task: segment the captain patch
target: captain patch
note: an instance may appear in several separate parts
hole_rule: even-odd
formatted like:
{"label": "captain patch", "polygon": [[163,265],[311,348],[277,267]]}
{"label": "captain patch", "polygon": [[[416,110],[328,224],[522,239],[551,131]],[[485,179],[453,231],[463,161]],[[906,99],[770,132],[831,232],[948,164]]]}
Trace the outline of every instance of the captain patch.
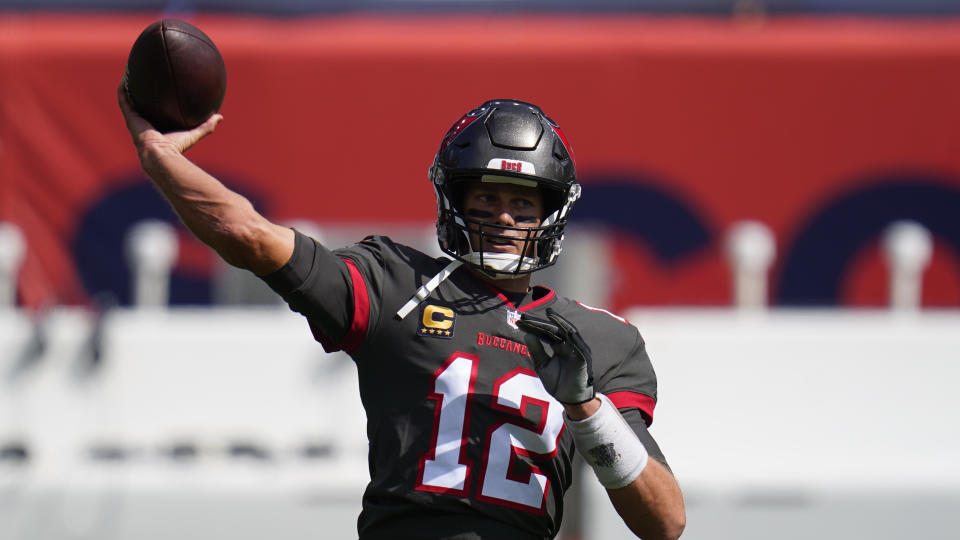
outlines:
{"label": "captain patch", "polygon": [[426,304],[421,308],[419,322],[418,335],[445,338],[449,339],[453,337],[456,314],[454,310],[445,306],[433,304]]}

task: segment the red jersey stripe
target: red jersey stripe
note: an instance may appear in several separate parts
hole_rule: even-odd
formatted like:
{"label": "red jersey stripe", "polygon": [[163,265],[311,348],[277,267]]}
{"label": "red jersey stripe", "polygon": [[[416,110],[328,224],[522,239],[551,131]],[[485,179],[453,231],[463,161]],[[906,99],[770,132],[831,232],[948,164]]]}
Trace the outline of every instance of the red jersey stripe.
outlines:
{"label": "red jersey stripe", "polygon": [[653,414],[656,403],[654,399],[648,396],[636,392],[626,391],[620,391],[607,394],[605,394],[618,409],[623,408],[638,408],[647,415],[650,420],[648,426],[652,424]]}
{"label": "red jersey stripe", "polygon": [[556,295],[551,289],[538,285],[535,287],[547,290],[547,293],[538,299],[518,307],[511,302],[503,292],[488,283],[484,282],[483,284],[500,298],[505,303],[509,306],[519,311],[524,312],[532,308],[543,304],[553,299]]}
{"label": "red jersey stripe", "polygon": [[554,291],[548,289],[549,292],[540,298],[524,305],[518,308],[517,307],[518,311],[524,312],[529,310],[535,307],[543,304],[549,301],[555,297]]}
{"label": "red jersey stripe", "polygon": [[343,259],[350,274],[353,291],[354,306],[351,324],[341,343],[337,343],[332,340],[312,321],[308,320],[309,326],[315,340],[321,344],[325,351],[329,353],[341,350],[351,353],[362,344],[368,329],[370,307],[369,300],[364,278],[354,263],[347,259]]}
{"label": "red jersey stripe", "polygon": [[369,322],[370,304],[365,281],[362,275],[354,262],[344,259],[350,273],[353,289],[353,297],[354,301],[353,318],[351,325],[343,340],[342,347],[345,352],[350,353],[357,349],[362,343],[366,336]]}

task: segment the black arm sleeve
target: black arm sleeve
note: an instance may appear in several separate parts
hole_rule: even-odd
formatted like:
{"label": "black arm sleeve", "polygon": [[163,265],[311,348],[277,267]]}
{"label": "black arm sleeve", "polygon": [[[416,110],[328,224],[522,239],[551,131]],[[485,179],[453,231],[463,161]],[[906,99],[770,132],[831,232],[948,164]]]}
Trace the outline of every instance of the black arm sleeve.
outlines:
{"label": "black arm sleeve", "polygon": [[352,321],[353,309],[352,281],[344,261],[315,240],[295,230],[295,247],[290,260],[278,270],[261,278],[284,299],[292,310],[305,316],[330,339],[337,342],[344,336]]}
{"label": "black arm sleeve", "polygon": [[672,472],[660,448],[655,440],[649,432],[642,412],[638,408],[622,409],[621,414],[637,435],[647,451],[649,456],[657,460]]}

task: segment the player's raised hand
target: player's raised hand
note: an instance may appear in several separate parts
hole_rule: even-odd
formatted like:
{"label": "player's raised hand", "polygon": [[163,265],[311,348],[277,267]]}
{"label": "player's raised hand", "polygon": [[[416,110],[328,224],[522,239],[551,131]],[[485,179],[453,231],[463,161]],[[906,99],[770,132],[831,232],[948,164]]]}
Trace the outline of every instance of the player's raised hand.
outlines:
{"label": "player's raised hand", "polygon": [[203,138],[213,132],[223,117],[219,114],[214,114],[202,124],[193,129],[181,131],[175,131],[164,134],[155,129],[149,122],[136,112],[130,102],[122,82],[118,88],[118,103],[133,141],[139,152],[151,145],[168,146],[180,153],[183,153]]}
{"label": "player's raised hand", "polygon": [[[592,400],[595,396],[593,384],[592,358],[590,348],[584,341],[575,326],[550,308],[546,310],[547,320],[524,313],[516,325],[526,332],[524,339],[533,360],[538,375],[548,392],[563,404],[579,404]],[[544,345],[548,346],[551,352],[547,351]]]}

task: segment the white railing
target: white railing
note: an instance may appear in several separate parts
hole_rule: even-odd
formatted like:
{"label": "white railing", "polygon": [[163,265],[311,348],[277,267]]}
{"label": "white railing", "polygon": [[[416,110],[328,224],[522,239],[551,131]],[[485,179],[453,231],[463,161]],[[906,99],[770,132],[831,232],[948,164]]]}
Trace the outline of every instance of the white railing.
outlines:
{"label": "white railing", "polygon": [[[769,273],[777,254],[776,239],[770,228],[758,221],[744,220],[731,225],[725,234],[724,247],[732,277],[733,305],[742,309],[755,310],[766,308],[769,302]],[[177,236],[172,226],[160,221],[146,221],[133,227],[128,235],[126,249],[131,272],[133,305],[154,307],[166,305],[169,298],[169,279],[178,254]],[[931,233],[921,224],[910,221],[899,221],[888,226],[882,234],[883,253],[888,267],[888,304],[891,309],[904,312],[916,311],[922,304],[923,274],[932,257],[934,247]],[[602,236],[588,230],[580,231],[583,241],[573,238],[566,240],[566,250],[584,252],[585,256],[564,257],[560,272],[553,271],[551,278],[580,294],[567,293],[603,305],[607,291],[597,289],[604,279],[589,280],[591,286],[576,276],[601,274],[607,266],[601,262],[606,253]],[[15,306],[17,274],[25,253],[23,236],[14,224],[0,223],[0,306]],[[254,297],[262,297],[264,286],[247,273],[223,265],[216,276],[217,298],[225,304],[235,304],[251,296],[250,289],[256,290]],[[291,224],[308,234],[331,241],[329,245],[340,245],[357,240],[369,231],[355,226],[322,227],[312,222],[299,221]],[[392,236],[438,255],[433,226],[425,227],[387,227]]]}

